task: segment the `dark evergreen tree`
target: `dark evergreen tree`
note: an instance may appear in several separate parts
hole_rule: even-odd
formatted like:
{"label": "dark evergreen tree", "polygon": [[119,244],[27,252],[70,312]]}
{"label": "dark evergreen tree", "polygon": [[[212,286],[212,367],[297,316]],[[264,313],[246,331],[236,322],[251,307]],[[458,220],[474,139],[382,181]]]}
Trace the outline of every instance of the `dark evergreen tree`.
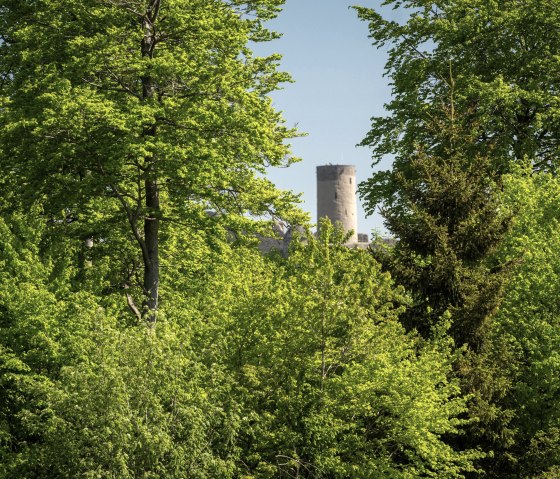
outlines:
{"label": "dark evergreen tree", "polygon": [[[399,239],[393,251],[380,250],[375,253],[399,282],[413,292],[416,301],[402,319],[408,328],[416,328],[426,337],[448,310],[452,317],[451,333],[458,347],[465,343],[474,351],[482,350],[487,322],[498,306],[504,278],[504,269],[488,260],[508,229],[510,216],[501,206],[495,193],[500,187],[500,172],[491,156],[482,156],[471,151],[477,132],[476,125],[466,123],[456,118],[452,105],[443,108],[439,118],[432,117],[424,127],[432,131],[435,144],[429,148],[418,143],[406,167],[396,167],[389,174],[387,196],[382,210],[388,229]],[[363,185],[362,192],[367,192],[367,185]]]}
{"label": "dark evergreen tree", "polygon": [[[489,147],[487,156],[477,152],[477,137],[481,128],[466,115],[458,115],[454,109],[451,79],[448,105],[442,105],[438,114],[421,119],[424,131],[432,133],[431,145],[416,143],[409,161],[396,164],[391,172],[387,173],[385,186],[387,194],[382,211],[388,228],[398,238],[394,249],[374,249],[374,253],[396,280],[407,288],[413,296],[413,305],[400,317],[408,329],[416,329],[427,338],[449,321],[449,332],[458,348],[465,347],[465,353],[456,365],[456,371],[461,380],[463,393],[471,395],[469,417],[475,421],[468,427],[468,435],[461,439],[462,446],[479,447],[502,458],[507,457],[502,453],[512,446],[513,434],[509,426],[512,414],[504,400],[511,382],[505,361],[509,356],[500,343],[487,342],[491,322],[500,304],[508,268],[494,260],[496,250],[509,228],[511,216],[499,201],[502,172]],[[484,465],[485,469],[509,470],[500,458]],[[367,193],[367,184],[361,190]]]}

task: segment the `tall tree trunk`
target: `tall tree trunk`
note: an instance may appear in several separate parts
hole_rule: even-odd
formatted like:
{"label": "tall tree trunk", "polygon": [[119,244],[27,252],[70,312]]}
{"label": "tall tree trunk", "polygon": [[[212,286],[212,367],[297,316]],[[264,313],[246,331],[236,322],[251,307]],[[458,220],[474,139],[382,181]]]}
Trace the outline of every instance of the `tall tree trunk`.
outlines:
{"label": "tall tree trunk", "polygon": [[[146,159],[144,174],[145,199],[146,213],[144,220],[144,238],[147,252],[144,256],[144,271],[143,286],[145,297],[143,305],[143,318],[149,322],[155,322],[158,307],[159,285],[159,224],[160,212],[159,189],[157,179],[156,158],[153,156]],[[153,54],[156,43],[156,33],[155,24],[159,11],[161,0],[150,0],[147,10],[142,21],[144,32],[141,48],[143,58],[153,58]],[[146,74],[142,77],[143,95],[144,101],[150,101],[154,96],[156,87],[150,75]],[[152,125],[145,128],[144,136],[156,136],[156,126]]]}
{"label": "tall tree trunk", "polygon": [[156,179],[148,177],[145,181],[145,187],[147,214],[144,220],[144,232],[147,254],[148,258],[144,265],[144,290],[146,297],[144,303],[144,318],[150,322],[154,322],[156,318],[156,312],[158,308],[159,272],[159,213],[160,209],[158,184]]}

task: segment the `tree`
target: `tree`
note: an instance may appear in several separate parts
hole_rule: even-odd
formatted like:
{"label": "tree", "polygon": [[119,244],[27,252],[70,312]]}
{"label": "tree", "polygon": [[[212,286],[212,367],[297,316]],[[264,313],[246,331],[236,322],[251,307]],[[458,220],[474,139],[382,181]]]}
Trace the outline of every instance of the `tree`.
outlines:
{"label": "tree", "polygon": [[382,211],[388,227],[399,239],[393,249],[373,248],[372,253],[392,275],[397,283],[405,286],[412,294],[413,302],[399,318],[407,328],[417,330],[425,337],[430,338],[442,322],[450,321],[449,331],[456,348],[464,348],[464,354],[455,364],[455,372],[461,380],[462,392],[470,397],[468,416],[474,420],[467,428],[467,435],[459,441],[464,446],[479,447],[488,452],[493,451],[497,459],[483,462],[485,471],[490,474],[490,463],[500,462],[505,455],[500,453],[513,445],[512,411],[503,400],[512,381],[509,360],[511,356],[500,338],[490,335],[495,315],[501,302],[508,272],[507,264],[494,256],[510,227],[511,215],[500,200],[501,176],[489,158],[477,153],[469,155],[473,131],[464,131],[464,125],[452,123],[452,116],[435,122],[432,132],[437,148],[420,146],[409,160],[406,170],[394,171],[391,183],[397,194],[386,201]]}
{"label": "tree", "polygon": [[[200,352],[191,348],[192,328],[185,327],[200,320],[195,309],[173,310],[172,320],[167,320],[161,311],[157,329],[143,322],[132,326],[125,321],[123,307],[112,298],[96,296],[86,291],[68,291],[65,271],[60,278],[56,263],[41,260],[39,245],[46,225],[37,213],[0,219],[0,476],[7,479],[26,477],[41,478],[109,477],[232,478],[238,450],[235,443],[239,423],[230,379],[217,364],[210,368],[200,360]],[[191,254],[201,246],[193,241]]]}
{"label": "tree", "polygon": [[[515,375],[508,360],[513,356],[507,344],[490,333],[502,296],[508,268],[494,256],[509,229],[511,214],[501,202],[502,175],[526,154],[535,159],[534,167],[554,167],[555,120],[543,114],[552,95],[541,92],[542,84],[534,82],[541,74],[539,60],[546,55],[537,42],[534,69],[523,73],[510,67],[528,59],[523,50],[510,41],[514,32],[528,41],[537,40],[531,32],[520,32],[525,5],[505,6],[506,2],[457,2],[384,2],[410,8],[410,15],[403,24],[387,21],[371,9],[358,8],[359,17],[369,22],[370,34],[377,46],[390,45],[386,71],[393,84],[393,100],[387,105],[388,117],[373,119],[372,128],[362,144],[372,146],[375,162],[390,152],[395,158],[391,171],[377,172],[359,187],[371,213],[381,202],[387,226],[397,237],[397,246],[386,254],[375,252],[397,281],[410,289],[416,302],[401,318],[407,327],[418,329],[426,338],[448,312],[452,318],[450,332],[458,348],[466,344],[465,354],[455,365],[464,393],[471,395],[468,414],[478,420],[468,427],[464,443],[494,452],[495,457],[480,463],[490,477],[509,477],[514,441],[513,411],[505,398]],[[530,20],[539,25],[549,20],[540,14]],[[554,83],[556,78],[543,76],[540,81]]]}
{"label": "tree", "polygon": [[213,298],[215,313],[208,316],[228,326],[219,339],[204,340],[207,361],[214,363],[227,360],[242,403],[239,442],[242,448],[239,466],[240,477],[259,479],[274,477],[331,478],[361,477],[366,478],[390,478],[425,477],[459,478],[472,468],[472,462],[481,453],[460,447],[453,449],[441,439],[445,435],[460,437],[466,400],[459,395],[458,381],[449,378],[454,355],[444,334],[427,342],[414,333],[407,334],[397,317],[408,299],[366,251],[347,249],[343,232],[323,222],[319,239],[307,234],[303,243],[294,244],[288,258],[252,258],[250,252],[237,250],[232,265],[219,265],[215,272],[223,285],[205,295]]}
{"label": "tree", "polygon": [[[449,89],[453,86],[455,110],[463,115],[466,121],[478,123],[480,130],[471,148],[485,156],[491,147],[494,161],[506,172],[511,163],[528,157],[538,169],[556,168],[559,143],[559,125],[556,119],[559,106],[557,93],[559,89],[556,58],[552,53],[560,47],[560,37],[556,29],[559,19],[560,5],[557,0],[528,0],[523,2],[471,0],[434,1],[416,0],[388,0],[383,2],[410,14],[404,23],[388,20],[370,8],[356,7],[360,18],[368,22],[374,46],[388,46],[389,56],[386,71],[391,81],[393,98],[386,106],[389,116],[372,118],[372,128],[361,144],[371,147],[376,161],[388,154],[395,154],[394,171],[404,169],[417,144],[435,146],[430,129],[431,116],[436,116],[441,103],[449,105]],[[371,211],[389,196],[391,173],[379,172],[364,184],[361,190]]]}
{"label": "tree", "polygon": [[255,249],[224,242],[210,247],[203,233],[191,230],[188,238],[176,235],[172,253],[183,252],[178,261],[166,263],[165,296],[173,299],[161,303],[157,329],[144,322],[133,326],[124,321],[124,306],[113,298],[65,288],[66,276],[58,281],[56,264],[40,260],[39,246],[45,226],[39,214],[0,222],[0,472],[7,479],[23,477],[116,477],[217,478],[321,477],[402,478],[428,476],[461,479],[479,453],[446,445],[440,436],[459,434],[464,422],[465,399],[459,396],[458,381],[449,378],[454,353],[443,334],[428,342],[403,330],[397,315],[407,298],[366,251],[350,250],[344,246],[344,234],[325,225],[320,240],[309,236],[307,245],[296,245],[289,259],[262,256]]}
{"label": "tree", "polygon": [[[48,223],[78,244],[89,238],[95,247],[86,254],[110,253],[113,273],[112,286],[126,292],[129,305],[136,315],[153,323],[159,302],[160,260],[165,223],[178,222],[189,228],[207,228],[216,223],[226,224],[234,231],[255,229],[255,224],[246,214],[294,218],[293,195],[277,191],[261,174],[268,165],[286,165],[292,161],[285,140],[295,135],[295,131],[284,126],[280,114],[274,111],[266,95],[289,77],[276,71],[279,57],[254,58],[247,46],[248,41],[266,41],[278,36],[264,29],[263,22],[275,16],[284,0],[229,1],[209,0],[52,0],[40,2],[5,1],[0,10],[2,41],[0,48],[1,107],[0,164],[4,172],[2,186],[12,208],[40,203]],[[143,307],[137,307],[129,288],[143,296]],[[217,213],[210,219],[205,211],[210,209]]]}
{"label": "tree", "polygon": [[472,152],[471,147],[478,132],[476,125],[469,125],[469,132],[455,115],[452,104],[444,107],[440,118],[433,118],[430,130],[435,147],[417,143],[404,169],[395,166],[391,174],[390,186],[395,194],[386,198],[382,211],[387,227],[398,239],[395,248],[372,250],[399,283],[405,286],[414,294],[415,303],[403,316],[404,323],[409,329],[414,328],[427,337],[448,311],[452,316],[451,333],[458,347],[467,344],[474,351],[482,350],[489,321],[499,305],[504,277],[503,269],[492,256],[508,230],[511,218],[509,212],[501,206],[498,195],[501,185],[501,175],[493,163],[491,154],[485,156]]}
{"label": "tree", "polygon": [[493,342],[504,341],[508,344],[510,367],[514,374],[514,381],[509,388],[504,402],[516,413],[511,423],[516,431],[513,455],[517,460],[508,477],[522,478],[545,477],[556,477],[560,463],[560,415],[557,405],[557,399],[560,392],[558,343],[560,336],[557,302],[560,293],[558,273],[560,269],[557,252],[560,247],[559,223],[560,183],[555,175],[545,173],[533,174],[529,163],[504,178],[503,201],[511,208],[519,212],[511,230],[500,249],[499,254],[502,261],[523,258],[516,262],[506,289],[503,303],[495,319],[491,334]]}

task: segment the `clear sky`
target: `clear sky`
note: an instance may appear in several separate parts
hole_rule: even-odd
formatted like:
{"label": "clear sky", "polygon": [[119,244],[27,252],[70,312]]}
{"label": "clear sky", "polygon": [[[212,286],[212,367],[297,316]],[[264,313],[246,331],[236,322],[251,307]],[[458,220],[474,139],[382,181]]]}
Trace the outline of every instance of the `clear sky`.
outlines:
{"label": "clear sky", "polygon": [[[276,52],[283,55],[282,70],[289,72],[296,82],[273,94],[275,107],[283,112],[289,126],[295,125],[309,136],[293,140],[293,153],[304,160],[286,169],[272,169],[269,177],[278,187],[303,193],[303,208],[311,213],[313,222],[316,222],[316,196],[315,167],[324,164],[354,164],[357,168],[358,182],[365,179],[372,174],[370,150],[356,146],[369,131],[370,117],[383,114],[383,105],[390,99],[390,87],[383,75],[386,53],[373,47],[368,36],[367,24],[359,20],[349,5],[356,4],[378,8],[380,0],[361,0],[287,0],[284,11],[268,26],[284,34],[282,38],[267,45],[264,51],[259,45],[258,52]],[[373,229],[384,232],[382,221],[379,215],[366,218],[360,203],[358,213],[359,232],[370,233]],[[385,160],[379,167],[386,170],[391,160]]]}

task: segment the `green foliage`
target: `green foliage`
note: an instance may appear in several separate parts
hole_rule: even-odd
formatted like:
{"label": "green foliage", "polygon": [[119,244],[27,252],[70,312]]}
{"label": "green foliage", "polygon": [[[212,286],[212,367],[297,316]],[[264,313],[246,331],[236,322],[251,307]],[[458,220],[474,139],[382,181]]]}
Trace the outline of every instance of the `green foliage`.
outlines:
{"label": "green foliage", "polygon": [[433,142],[438,145],[435,149],[417,142],[406,165],[395,164],[391,173],[390,185],[394,194],[386,197],[382,211],[387,227],[399,239],[393,250],[378,249],[373,252],[400,283],[407,287],[414,295],[414,303],[402,318],[407,328],[415,328],[428,337],[434,327],[448,311],[452,317],[451,333],[458,347],[467,343],[475,352],[482,349],[489,320],[499,304],[504,277],[501,265],[491,262],[491,256],[508,230],[511,215],[501,205],[496,195],[500,188],[501,174],[495,167],[491,156],[469,155],[469,147],[476,142],[478,131],[477,125],[471,125],[468,130],[454,110],[452,89],[449,107],[441,107],[442,121],[434,120],[430,128]]}
{"label": "green foliage", "polygon": [[[560,46],[560,36],[555,26],[559,22],[560,3],[556,0],[528,0],[523,2],[475,0],[430,1],[426,0],[386,0],[382,4],[397,8],[407,16],[403,22],[389,21],[371,8],[356,7],[360,18],[369,24],[370,36],[375,46],[388,48],[389,56],[385,71],[393,87],[391,100],[386,106],[389,116],[372,118],[372,128],[362,144],[371,147],[376,162],[389,153],[395,155],[396,170],[404,170],[417,144],[436,149],[439,145],[431,132],[434,118],[441,118],[440,104],[449,104],[449,89],[454,88],[455,111],[460,112],[466,124],[476,122],[479,130],[476,141],[466,150],[486,156],[491,147],[493,160],[505,170],[514,161],[530,158],[538,169],[556,168],[559,135],[558,124],[558,59],[555,54]],[[379,202],[389,197],[391,172],[383,171],[375,174],[362,188],[372,213]]]}
{"label": "green foliage", "polygon": [[548,468],[557,468],[560,463],[560,416],[556,399],[560,390],[559,371],[560,359],[558,349],[560,334],[557,303],[560,266],[558,262],[560,205],[560,183],[555,176],[548,174],[533,175],[529,167],[506,177],[504,184],[504,199],[511,208],[519,211],[512,229],[500,251],[501,261],[516,261],[493,332],[494,341],[500,338],[507,343],[511,353],[511,368],[515,375],[515,383],[511,385],[506,403],[515,411],[514,425],[517,431],[515,449],[519,462],[510,477],[555,477],[553,473],[546,473]]}
{"label": "green foliage", "polygon": [[[387,118],[377,118],[364,144],[372,145],[375,157],[395,153],[394,170],[377,174],[361,187],[371,210],[382,199],[389,228],[400,238],[394,250],[361,251],[344,248],[344,235],[325,222],[318,238],[308,234],[295,241],[288,258],[260,255],[250,234],[271,227],[254,219],[279,216],[294,222],[302,220],[290,194],[279,192],[262,176],[267,166],[291,163],[286,141],[297,133],[286,127],[266,95],[290,78],[276,70],[280,57],[254,58],[246,44],[276,38],[262,23],[278,14],[283,0],[5,1],[0,9],[0,166],[3,172],[0,229],[0,477],[262,479],[274,477],[392,479],[477,477],[483,466],[486,477],[530,479],[557,477],[560,454],[557,291],[560,183],[551,175],[504,174],[515,160],[531,155],[533,168],[554,168],[557,132],[556,24],[557,2],[387,1],[413,11],[405,25],[387,22],[369,9],[359,8],[377,45],[390,45],[388,71],[395,93]],[[150,325],[132,321],[123,298],[146,293],[141,273],[158,263],[159,315]],[[157,221],[154,244],[161,254],[145,253],[149,229]],[[512,271],[512,280],[504,286],[504,264]],[[519,213],[510,232],[511,212]]]}
{"label": "green foliage", "polygon": [[[397,318],[407,299],[367,252],[344,247],[344,235],[323,223],[320,238],[304,237],[305,242],[295,245],[286,261],[238,258],[233,263],[238,270],[228,273],[221,269],[215,274],[246,278],[242,283],[225,282],[229,285],[209,294],[220,313],[230,316],[223,343],[208,345],[204,356],[214,361],[228,353],[231,369],[244,402],[243,419],[239,440],[242,449],[240,478],[292,477],[338,478],[353,477],[370,478],[463,477],[462,472],[472,469],[471,461],[481,455],[473,451],[456,451],[442,441],[442,435],[456,435],[464,421],[457,418],[465,409],[465,400],[459,397],[458,383],[448,379],[453,358],[448,340],[441,336],[428,342],[404,331]],[[224,308],[233,304],[235,309],[224,313]]]}
{"label": "green foliage", "polygon": [[[11,199],[2,209],[26,208],[39,202],[52,231],[70,239],[70,250],[78,252],[84,239],[94,240],[89,256],[109,258],[107,264],[112,266],[105,279],[115,289],[126,289],[154,300],[149,307],[157,310],[159,278],[159,255],[166,255],[166,243],[160,243],[159,223],[175,222],[196,229],[212,229],[217,222],[237,231],[251,231],[263,226],[253,218],[281,217],[298,222],[305,220],[295,206],[296,195],[278,190],[263,175],[267,166],[285,166],[293,161],[286,141],[298,133],[287,126],[267,95],[289,79],[289,75],[277,71],[280,56],[254,57],[247,46],[249,41],[265,41],[276,37],[262,25],[279,11],[283,0],[232,1],[209,0],[89,0],[5,1],[0,10],[0,102],[0,166],[3,171],[1,187]],[[206,216],[207,209],[218,213],[210,220]]]}
{"label": "green foliage", "polygon": [[466,345],[465,353],[456,364],[456,372],[460,378],[463,393],[471,395],[468,416],[474,420],[468,427],[468,436],[461,443],[497,453],[512,446],[511,413],[507,407],[498,405],[507,393],[511,380],[507,348],[499,338],[489,343],[489,330],[501,299],[507,270],[493,256],[508,230],[511,215],[501,204],[498,195],[501,179],[488,157],[467,155],[472,132],[465,132],[450,116],[447,123],[437,123],[431,132],[439,144],[436,151],[419,146],[405,169],[399,170],[396,164],[392,173],[392,185],[399,194],[387,199],[383,212],[388,227],[398,238],[396,246],[389,250],[375,249],[373,253],[398,282],[409,289],[414,302],[399,318],[408,329],[416,329],[425,337],[430,337],[441,322],[450,320],[450,334],[457,348]]}
{"label": "green foliage", "polygon": [[8,478],[145,477],[179,477],[208,478],[231,477],[236,453],[234,442],[238,421],[235,408],[231,401],[231,381],[217,368],[209,368],[200,362],[190,346],[192,333],[180,325],[186,323],[176,316],[174,323],[161,318],[156,329],[144,325],[131,327],[122,312],[106,298],[100,298],[84,292],[49,291],[46,283],[54,278],[51,266],[40,263],[32,241],[40,237],[41,232],[22,222],[14,222],[9,226],[3,222],[0,249],[2,280],[0,284],[0,464],[0,476]]}
{"label": "green foliage", "polygon": [[308,236],[305,243],[296,244],[289,259],[261,256],[256,250],[226,242],[209,246],[203,236],[174,237],[176,252],[189,245],[177,262],[167,264],[161,311],[156,325],[130,326],[117,297],[61,289],[61,295],[48,291],[46,284],[53,276],[52,265],[39,262],[33,241],[43,234],[22,222],[25,243],[16,227],[5,228],[1,241],[2,262],[0,360],[0,448],[2,477],[224,478],[317,477],[409,478],[420,477],[460,478],[481,453],[450,448],[441,437],[458,435],[464,423],[465,400],[459,396],[458,381],[448,380],[454,356],[443,333],[429,342],[404,331],[397,318],[408,299],[367,252],[344,248],[344,235],[325,224],[319,239]]}
{"label": "green foliage", "polygon": [[[385,70],[393,84],[393,100],[386,106],[389,116],[373,118],[372,128],[362,144],[372,147],[375,162],[388,153],[394,155],[393,170],[377,172],[359,187],[371,213],[381,202],[387,226],[397,237],[397,244],[393,251],[374,253],[400,284],[411,290],[414,303],[402,317],[404,324],[429,338],[434,326],[450,315],[450,332],[457,347],[468,346],[456,367],[463,393],[471,395],[469,417],[477,420],[469,425],[465,443],[493,453],[493,457],[479,463],[490,477],[508,477],[517,458],[510,456],[515,442],[514,409],[505,399],[515,377],[510,345],[500,337],[491,335],[493,320],[501,301],[509,264],[494,255],[508,232],[512,214],[501,202],[502,176],[514,163],[529,154],[537,167],[554,167],[553,151],[557,140],[556,123],[548,108],[556,101],[546,88],[556,82],[556,78],[540,70],[541,61],[558,39],[554,36],[537,40],[534,29],[548,24],[550,17],[540,13],[526,21],[527,3],[463,1],[431,2],[413,0],[408,2],[388,1],[383,4],[408,9],[409,16],[401,24],[386,20],[371,9],[357,7],[359,17],[369,22],[370,35],[376,46],[389,46],[389,59]],[[528,69],[519,70],[531,54],[534,61]],[[543,2],[533,1],[529,9]]]}
{"label": "green foliage", "polygon": [[[385,2],[410,8],[410,17],[402,24],[387,21],[370,9],[358,8],[361,18],[370,22],[370,34],[377,46],[388,45],[390,57],[386,70],[393,83],[393,100],[386,106],[391,116],[373,119],[372,129],[362,144],[371,146],[376,160],[389,153],[396,155],[392,171],[377,173],[360,187],[371,211],[383,201],[389,226],[401,240],[392,254],[383,258],[384,264],[413,292],[417,306],[404,315],[408,325],[417,326],[423,308],[430,307],[433,325],[448,307],[454,323],[451,330],[458,343],[466,342],[475,347],[457,365],[464,391],[473,393],[468,413],[479,420],[468,427],[468,442],[494,451],[494,457],[481,463],[488,477],[554,477],[558,462],[555,352],[557,348],[555,291],[556,185],[549,175],[501,178],[515,163],[531,158],[531,169],[555,171],[557,160],[558,136],[555,62],[559,36],[547,33],[556,22],[559,9],[556,1],[486,2],[456,0],[449,2]],[[504,283],[500,265],[507,265],[512,272],[502,307],[494,317]],[[509,211],[518,217],[512,232],[506,233]],[[505,244],[496,256],[495,251],[502,240]],[[502,187],[507,191],[505,197],[497,194]]]}
{"label": "green foliage", "polygon": [[[506,36],[517,25],[514,20],[522,7],[508,8],[494,16],[488,15],[501,2],[470,2],[459,0],[443,2],[408,1],[387,1],[383,4],[409,9],[409,17],[402,24],[387,20],[371,9],[356,6],[360,18],[368,22],[374,45],[389,46],[389,60],[385,69],[393,84],[393,99],[387,106],[389,117],[373,119],[372,129],[362,144],[372,147],[375,161],[387,154],[395,155],[392,171],[379,171],[359,186],[370,213],[381,203],[388,228],[399,240],[396,251],[382,260],[399,282],[414,291],[416,303],[404,320],[408,327],[417,327],[425,336],[448,309],[453,317],[452,333],[458,347],[465,342],[476,350],[481,350],[488,321],[498,305],[503,281],[499,266],[487,261],[507,230],[510,216],[500,205],[495,195],[500,188],[500,179],[521,135],[517,130],[494,131],[506,111],[496,107],[497,98],[489,99],[485,95],[498,90],[488,85],[504,62],[493,61],[505,48],[488,49],[486,56],[476,60],[495,22],[500,22],[500,36]],[[495,121],[485,116],[486,107],[494,111]],[[545,20],[542,15],[532,21]]]}

